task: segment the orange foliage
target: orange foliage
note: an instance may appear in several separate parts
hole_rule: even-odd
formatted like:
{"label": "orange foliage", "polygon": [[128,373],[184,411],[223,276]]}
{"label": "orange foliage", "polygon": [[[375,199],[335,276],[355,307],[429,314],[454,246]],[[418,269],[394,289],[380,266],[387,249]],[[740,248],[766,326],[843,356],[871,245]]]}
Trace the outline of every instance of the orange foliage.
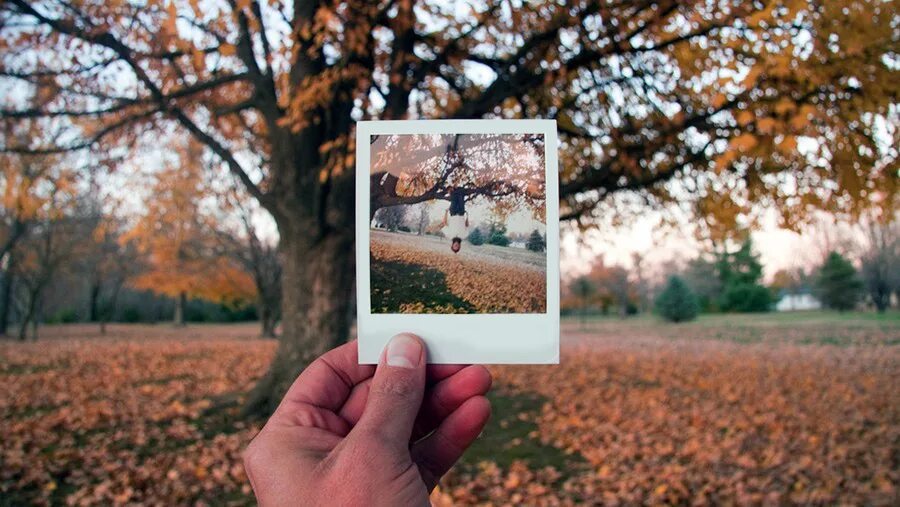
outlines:
{"label": "orange foliage", "polygon": [[235,304],[252,298],[256,292],[253,278],[236,263],[221,252],[212,228],[212,221],[204,213],[202,202],[208,191],[204,186],[200,165],[203,157],[202,146],[190,140],[186,145],[177,145],[178,165],[169,166],[158,174],[152,197],[148,202],[146,213],[127,235],[126,239],[135,241],[139,249],[148,259],[148,269],[135,278],[132,284],[136,287],[175,297],[182,295]]}

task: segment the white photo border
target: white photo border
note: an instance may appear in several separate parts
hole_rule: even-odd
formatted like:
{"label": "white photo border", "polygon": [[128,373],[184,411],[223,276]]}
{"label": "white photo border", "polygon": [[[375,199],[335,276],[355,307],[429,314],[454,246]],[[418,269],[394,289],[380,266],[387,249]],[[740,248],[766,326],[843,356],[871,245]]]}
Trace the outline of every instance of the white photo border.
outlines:
{"label": "white photo border", "polygon": [[[411,332],[422,337],[428,348],[427,362],[435,364],[559,364],[560,292],[559,253],[559,220],[557,128],[555,120],[410,120],[406,121],[357,121],[356,140],[356,212],[357,324],[359,364],[377,364],[383,349],[391,337],[400,332]],[[370,136],[393,134],[543,134],[545,147],[546,207],[546,313],[468,314],[375,314],[371,313],[370,272]]]}

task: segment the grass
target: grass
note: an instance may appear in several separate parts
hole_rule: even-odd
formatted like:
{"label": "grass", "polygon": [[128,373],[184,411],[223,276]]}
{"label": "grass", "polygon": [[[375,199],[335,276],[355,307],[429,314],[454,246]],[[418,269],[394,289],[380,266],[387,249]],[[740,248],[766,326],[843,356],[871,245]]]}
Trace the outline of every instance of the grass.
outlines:
{"label": "grass", "polygon": [[507,469],[517,460],[524,461],[532,470],[551,466],[562,472],[586,461],[579,455],[568,455],[559,449],[542,443],[537,437],[538,426],[535,421],[539,414],[545,401],[543,397],[530,393],[514,393],[500,389],[494,389],[489,394],[492,410],[492,417],[482,434],[468,450],[459,464],[465,469],[474,470],[480,461],[494,461],[500,468]]}
{"label": "grass", "polygon": [[[741,313],[711,313],[701,314],[694,323],[712,326],[742,324],[798,324],[802,325],[830,323],[874,325],[883,324],[900,326],[900,310],[893,309],[883,313],[856,311],[841,312],[825,310],[797,311],[793,312]],[[615,313],[604,315],[600,313],[589,313],[584,319],[580,313],[562,316],[564,320],[572,322],[580,322],[583,318],[587,324],[595,322],[627,321],[637,324],[653,325],[665,322],[653,313],[646,312],[641,314],[623,319]]]}
{"label": "grass", "polygon": [[447,286],[445,275],[439,270],[422,265],[392,261],[381,261],[373,258],[371,262],[371,288],[373,313],[398,313],[402,304],[424,303],[426,307],[446,306],[450,305],[456,309],[475,312],[474,306],[452,293]]}
{"label": "grass", "polygon": [[730,313],[701,315],[695,321],[675,324],[666,322],[654,315],[648,314],[625,318],[606,316],[589,316],[584,320],[579,316],[565,317],[563,321],[564,328],[584,334],[593,334],[627,336],[655,336],[668,339],[683,340],[709,340],[724,341],[745,345],[753,345],[763,343],[791,343],[799,345],[834,346],[838,347],[879,345],[891,346],[900,344],[900,312],[896,310],[882,314],[871,312],[832,312],[828,311],[778,312],[743,314]]}

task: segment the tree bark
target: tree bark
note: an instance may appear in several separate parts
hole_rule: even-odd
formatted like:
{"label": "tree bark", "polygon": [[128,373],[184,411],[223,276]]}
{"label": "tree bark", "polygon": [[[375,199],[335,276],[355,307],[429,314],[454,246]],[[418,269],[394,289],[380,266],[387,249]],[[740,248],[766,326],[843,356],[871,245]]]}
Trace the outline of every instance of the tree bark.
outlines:
{"label": "tree bark", "polygon": [[181,292],[176,299],[176,303],[173,322],[175,326],[185,326],[186,324],[185,310],[186,308],[187,297],[185,292]]}
{"label": "tree bark", "polygon": [[275,338],[276,336],[275,330],[277,319],[273,308],[264,295],[260,295],[258,303],[260,323],[261,323],[261,337],[268,338]]}
{"label": "tree bark", "polygon": [[97,322],[99,319],[99,300],[101,285],[96,282],[92,282],[90,290],[89,307],[89,322]]}
{"label": "tree bark", "polygon": [[34,339],[37,340],[37,325],[36,321],[37,317],[37,310],[38,300],[40,293],[40,289],[29,289],[29,298],[25,313],[20,324],[19,335],[18,337],[20,341],[27,341],[27,336],[28,326],[34,319]]}
{"label": "tree bark", "polygon": [[282,232],[280,246],[284,263],[282,289],[283,301],[282,322],[283,328],[278,349],[269,370],[253,389],[243,409],[245,415],[267,415],[272,412],[289,386],[306,365],[326,351],[347,340],[350,328],[349,314],[351,310],[355,276],[354,251],[354,231],[350,229],[334,230],[320,238],[312,238],[307,234]]}
{"label": "tree bark", "polygon": [[108,304],[104,307],[100,317],[100,335],[106,335],[106,325],[115,315],[118,297],[124,280],[122,280],[114,285]]}
{"label": "tree bark", "polygon": [[9,323],[9,318],[11,303],[13,280],[14,275],[11,267],[13,260],[11,255],[9,260],[9,264],[0,281],[0,309],[0,335],[6,336]]}

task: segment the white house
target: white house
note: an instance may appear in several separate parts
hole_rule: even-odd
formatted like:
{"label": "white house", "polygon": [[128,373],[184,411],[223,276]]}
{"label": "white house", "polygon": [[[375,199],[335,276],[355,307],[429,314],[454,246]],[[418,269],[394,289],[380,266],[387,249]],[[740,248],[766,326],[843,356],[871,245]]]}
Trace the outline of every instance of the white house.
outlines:
{"label": "white house", "polygon": [[807,292],[794,294],[788,293],[783,293],[774,308],[779,312],[809,310],[817,310],[822,308],[821,302],[811,294]]}

